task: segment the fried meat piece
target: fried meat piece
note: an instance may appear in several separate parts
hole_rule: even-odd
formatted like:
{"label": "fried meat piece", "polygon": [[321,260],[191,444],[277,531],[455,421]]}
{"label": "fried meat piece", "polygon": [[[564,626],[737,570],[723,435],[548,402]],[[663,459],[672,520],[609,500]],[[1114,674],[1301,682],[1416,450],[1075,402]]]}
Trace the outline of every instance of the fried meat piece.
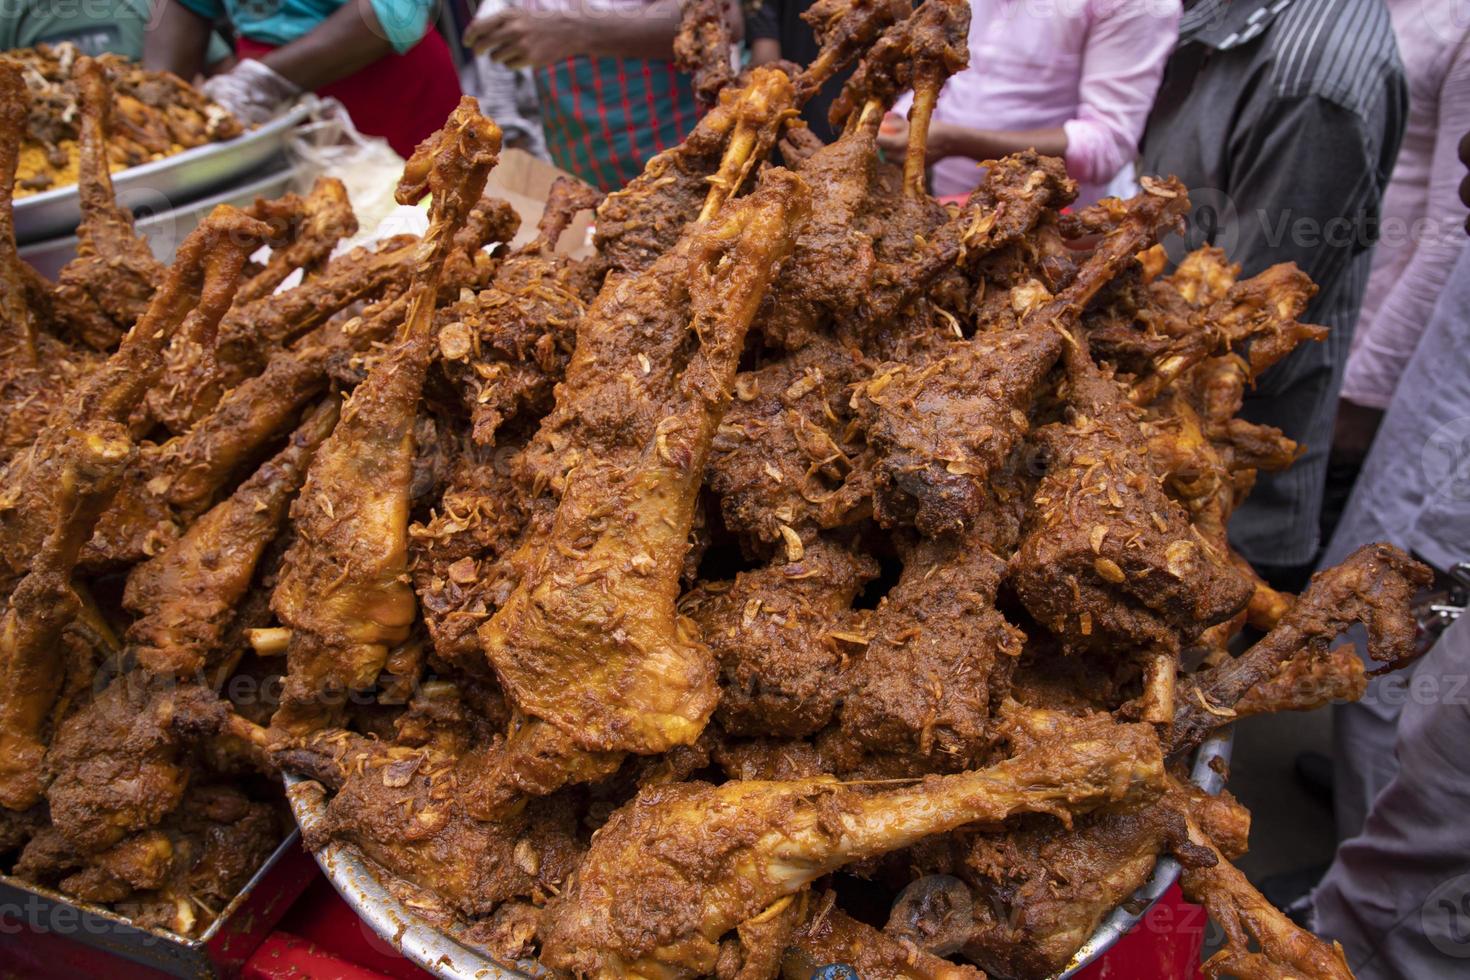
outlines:
{"label": "fried meat piece", "polygon": [[[533,720],[511,737],[503,770],[512,782],[523,765],[541,771],[549,744],[565,742],[567,758],[586,761],[586,753],[654,753],[695,741],[713,710],[717,692],[713,657],[674,610],[696,504],[715,430],[731,399],[731,388],[746,333],[780,260],[790,251],[794,225],[808,202],[802,181],[784,170],[768,171],[757,190],[690,232],[679,248],[642,275],[611,280],[583,318],[576,349],[554,411],[541,425],[568,470],[555,513],[545,530],[528,539],[516,561],[525,570],[514,592],[479,632],[481,643],[513,705]],[[643,331],[669,330],[645,341]]]}
{"label": "fried meat piece", "polygon": [[30,448],[13,459],[0,481],[0,533],[7,546],[15,547],[9,556],[13,565],[30,552],[51,523],[33,504],[47,499],[38,489],[50,483],[49,466],[55,458],[53,441],[67,438],[68,428],[92,420],[105,420],[126,426],[148,390],[163,371],[163,346],[188,321],[200,335],[208,335],[229,305],[246,257],[257,245],[268,229],[234,208],[221,205],[185,240],[165,282],[159,287],[145,316],[129,331],[115,353],[77,383]]}
{"label": "fried meat piece", "polygon": [[834,896],[829,893],[815,900],[817,909],[793,937],[782,965],[782,980],[807,980],[821,967],[835,963],[849,964],[862,977],[883,977],[895,980],[984,980],[984,974],[973,967],[952,962],[856,920],[835,906]]}
{"label": "fried meat piece", "polygon": [[142,669],[157,675],[191,678],[206,669],[252,579],[261,556],[277,533],[291,499],[299,488],[316,450],[336,424],[339,412],[335,401],[327,401],[313,411],[281,452],[261,467],[226,500],[199,517],[173,546],[129,572],[123,606],[138,615],[126,632],[126,640]]}
{"label": "fried meat piece", "polygon": [[817,339],[786,357],[736,376],[735,399],[714,438],[708,483],[719,499],[724,525],[741,536],[758,552],[793,535],[808,541],[817,531],[852,524],[868,514],[868,463],[848,411],[849,387],[864,377],[864,365],[856,354],[827,339]]}
{"label": "fried meat piece", "polygon": [[[1111,381],[1093,373],[1071,382],[1075,415],[1071,425],[1049,428],[1040,435],[1052,458],[1038,491],[1028,535],[1012,564],[1012,581],[1029,612],[1071,648],[1081,650],[1122,642],[1168,650],[1243,609],[1253,590],[1223,555],[1194,531],[1182,507],[1163,493],[1149,465],[1145,440]],[[1097,394],[1083,394],[1084,386]]]}
{"label": "fried meat piece", "polygon": [[875,458],[874,515],[884,527],[911,524],[930,537],[962,533],[975,526],[990,498],[989,479],[1031,429],[1027,413],[1061,352],[1061,337],[1045,327],[976,335],[972,340],[955,342],[923,366],[891,362],[878,365],[871,378],[855,387],[852,401]]}
{"label": "fried meat piece", "polygon": [[1367,628],[1368,653],[1388,670],[1411,661],[1417,652],[1415,619],[1409,609],[1414,592],[1430,582],[1430,570],[1390,544],[1364,545],[1338,566],[1319,572],[1303,596],[1269,633],[1240,656],[1193,675],[1182,683],[1170,751],[1179,752],[1197,746],[1209,732],[1234,718],[1236,705],[1259,685],[1267,684],[1287,665],[1297,665],[1328,656],[1330,645],[1354,622]]}
{"label": "fried meat piece", "polygon": [[593,975],[654,971],[661,977],[690,977],[711,972],[721,936],[847,863],[899,849],[928,836],[975,824],[992,825],[1025,812],[1082,813],[1101,805],[1146,801],[1160,791],[1163,769],[1155,736],[1145,727],[1120,727],[1109,740],[1090,738],[1052,743],[983,770],[927,779],[913,787],[864,793],[826,778],[787,782],[728,782],[718,787],[696,782],[651,786],[615,813],[594,840],[572,887],[552,903],[542,956],[549,965]]}
{"label": "fried meat piece", "polygon": [[872,232],[864,227],[876,184],[876,126],[856,129],[802,160],[796,169],[813,190],[811,214],[801,228],[792,254],[763,306],[758,323],[764,342],[793,352],[828,336],[834,321],[860,307],[877,271]]}
{"label": "fried meat piece", "polygon": [[38,802],[45,787],[45,773],[42,764],[53,706],[63,684],[65,664],[57,654],[63,631],[77,615],[82,604],[72,585],[72,575],[81,549],[135,451],[123,426],[108,419],[54,422],[65,431],[48,442],[47,472],[53,482],[45,488],[44,513],[56,522],[29,558],[29,570],[15,587],[0,619],[0,806],[13,811],[25,811]]}
{"label": "fried meat piece", "polygon": [[735,79],[731,63],[732,44],[729,26],[725,18],[726,6],[724,0],[693,0],[683,5],[679,28],[674,40],[674,64],[680,71],[691,74],[695,95],[706,107],[716,104],[720,92]]}
{"label": "fried meat piece", "polygon": [[833,128],[845,125],[850,129],[872,114],[872,106],[890,107],[900,92],[910,88],[915,95],[909,115],[910,129],[904,165],[903,192],[908,198],[926,197],[925,176],[926,149],[930,120],[945,80],[969,66],[970,7],[962,0],[924,0],[907,18],[889,26],[866,53],[828,112]]}
{"label": "fried meat piece", "polygon": [[101,63],[86,57],[78,59],[73,70],[81,115],[79,193],[82,213],[76,255],[60,272],[56,291],[57,303],[74,322],[72,328],[84,342],[99,350],[111,350],[122,336],[147,310],[154,292],[165,277],[166,267],[154,257],[146,241],[136,233],[132,213],[116,201],[107,149],[114,96]]}
{"label": "fried meat piece", "polygon": [[840,698],[842,667],[865,640],[862,612],[851,607],[862,586],[876,576],[879,568],[870,558],[836,542],[820,539],[802,548],[802,555],[739,574],[733,581],[702,583],[681,600],[680,611],[695,622],[720,663],[721,698],[716,717],[725,731],[733,735],[803,736],[815,733],[830,721]]}
{"label": "fried meat piece", "polygon": [[676,245],[689,222],[709,219],[726,199],[735,194],[774,144],[784,122],[794,114],[794,95],[789,77],[778,67],[762,66],[751,70],[743,84],[722,89],[718,101],[682,143],[651,158],[642,172],[625,187],[608,195],[596,211],[595,244],[611,270],[623,273],[641,272]]}
{"label": "fried meat piece", "polygon": [[818,56],[794,79],[799,100],[803,105],[830,79],[843,69],[853,59],[873,45],[885,29],[910,13],[910,5],[902,0],[818,0],[800,15],[812,29],[819,46]]}
{"label": "fried meat piece", "polygon": [[358,301],[387,294],[397,295],[409,285],[420,244],[409,236],[396,236],[371,247],[358,247],[331,261],[321,275],[297,287],[233,307],[221,321],[213,357],[214,370],[201,370],[200,351],[181,341],[170,346],[168,384],[150,397],[150,414],[176,434],[187,431],[218,404],[226,392],[260,373],[281,348],[324,326],[328,320]]}
{"label": "fried meat piece", "polygon": [[925,760],[921,771],[954,771],[973,767],[986,757],[991,746],[990,717],[992,706],[1003,697],[1025,637],[995,609],[996,594],[1005,572],[1004,561],[989,550],[993,543],[975,535],[919,543],[904,555],[904,574],[870,617],[868,645],[852,669],[840,716],[842,741],[861,752],[892,754]]}
{"label": "fried meat piece", "polygon": [[1202,966],[1202,973],[1211,978],[1230,976],[1256,980],[1286,976],[1304,976],[1326,980],[1348,980],[1353,976],[1340,945],[1327,943],[1301,928],[1269,903],[1227,858],[1205,832],[1194,813],[1185,811],[1188,845],[1203,852],[1197,859],[1186,861],[1180,880],[1185,898],[1204,906],[1225,932],[1225,945]]}
{"label": "fried meat piece", "polygon": [[280,752],[281,766],[313,777],[336,791],[320,825],[307,828],[306,843],[315,850],[331,839],[355,844],[368,857],[407,882],[431,890],[461,915],[480,918],[511,898],[535,896],[539,902],[562,888],[580,860],[583,847],[576,834],[576,816],[568,800],[559,796],[533,802],[519,812],[493,821],[476,820],[462,804],[461,795],[473,783],[465,768],[474,760],[447,756],[433,749],[384,744],[343,731],[319,733]]}
{"label": "fried meat piece", "polygon": [[291,514],[298,538],[288,553],[272,601],[273,611],[292,630],[282,702],[273,724],[298,735],[332,725],[342,716],[344,695],[375,683],[391,648],[406,641],[417,610],[408,575],[407,530],[414,458],[414,428],[424,380],[433,354],[432,320],[440,274],[454,235],[480,197],[489,172],[498,158],[501,132],[466,97],[437,134],[422,142],[407,164],[397,195],[406,204],[433,192],[429,231],[420,246],[421,258],[409,295],[409,315],[393,347],[354,391],[335,430],[319,448]]}
{"label": "fried meat piece", "polygon": [[[0,276],[0,465],[17,451],[29,445],[79,375],[91,367],[87,359],[76,356],[60,342],[42,332],[40,311],[36,308],[36,275],[19,257],[15,231],[13,197],[21,137],[28,104],[28,91],[20,71],[10,60],[0,59]],[[42,289],[44,296],[49,299],[49,289]]]}
{"label": "fried meat piece", "polygon": [[211,692],[192,686],[177,687],[167,679],[152,678],[137,670],[115,678],[90,703],[67,719],[58,729],[45,761],[53,777],[47,791],[53,827],[79,855],[95,855],[123,840],[128,835],[158,826],[181,802],[188,779],[184,743],[170,723],[184,698],[214,699]]}
{"label": "fried meat piece", "polygon": [[524,411],[544,414],[551,406],[553,386],[560,380],[570,356],[577,324],[595,288],[596,276],[587,262],[555,254],[557,238],[575,212],[596,205],[596,198],[567,178],[559,178],[538,237],[500,263],[488,288],[435,312],[441,367],[460,392],[470,412],[474,441],[487,446],[494,445],[497,432]]}
{"label": "fried meat piece", "polygon": [[517,573],[511,560],[528,528],[531,513],[513,477],[513,461],[522,445],[503,443],[495,447],[467,446],[454,464],[441,500],[426,521],[410,525],[410,552],[415,590],[436,659],[477,678],[491,679],[494,675],[481,650],[476,631],[507,600],[517,581]]}
{"label": "fried meat piece", "polygon": [[[1163,493],[1148,461],[1145,435],[1117,385],[1095,367],[1079,330],[1067,334],[1068,399],[1073,413],[1070,424],[1049,427],[1039,435],[1052,457],[1039,488],[1026,538],[1011,564],[1011,581],[1029,612],[1072,649],[1083,650],[1120,642],[1158,652],[1171,659],[1177,652],[1180,635],[1186,639],[1242,610],[1252,590],[1230,563],[1192,529],[1183,508]],[[1109,235],[1063,295],[1091,295],[1178,215],[1179,190],[1153,183],[1131,204],[1129,217]]]}
{"label": "fried meat piece", "polygon": [[343,184],[334,177],[318,177],[305,199],[292,193],[275,200],[257,199],[251,210],[252,215],[272,226],[271,253],[264,266],[243,283],[234,302],[238,305],[254,302],[273,293],[292,272],[299,269],[306,274],[319,273],[339,241],[357,233],[358,224]]}

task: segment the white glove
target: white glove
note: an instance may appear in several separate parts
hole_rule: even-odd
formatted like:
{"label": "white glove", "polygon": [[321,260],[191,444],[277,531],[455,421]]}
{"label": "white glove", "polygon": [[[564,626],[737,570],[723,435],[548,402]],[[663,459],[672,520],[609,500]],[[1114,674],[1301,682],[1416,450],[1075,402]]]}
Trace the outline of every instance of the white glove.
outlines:
{"label": "white glove", "polygon": [[253,59],[241,60],[230,72],[211,77],[202,84],[202,92],[247,124],[258,124],[270,119],[284,106],[303,92],[299,87],[260,61]]}

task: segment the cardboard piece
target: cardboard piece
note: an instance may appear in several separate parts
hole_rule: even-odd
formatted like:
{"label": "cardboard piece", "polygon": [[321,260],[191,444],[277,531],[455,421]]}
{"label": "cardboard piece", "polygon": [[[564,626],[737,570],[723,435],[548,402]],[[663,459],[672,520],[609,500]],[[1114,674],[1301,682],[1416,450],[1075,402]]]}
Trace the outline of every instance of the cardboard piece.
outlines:
{"label": "cardboard piece", "polygon": [[[503,150],[498,164],[490,173],[486,186],[487,191],[504,199],[513,206],[521,218],[521,226],[510,246],[518,247],[534,238],[552,185],[558,177],[571,175],[517,147]],[[557,244],[557,252],[577,257],[588,255],[593,251],[591,240],[592,218],[591,212],[581,212],[563,233]]]}

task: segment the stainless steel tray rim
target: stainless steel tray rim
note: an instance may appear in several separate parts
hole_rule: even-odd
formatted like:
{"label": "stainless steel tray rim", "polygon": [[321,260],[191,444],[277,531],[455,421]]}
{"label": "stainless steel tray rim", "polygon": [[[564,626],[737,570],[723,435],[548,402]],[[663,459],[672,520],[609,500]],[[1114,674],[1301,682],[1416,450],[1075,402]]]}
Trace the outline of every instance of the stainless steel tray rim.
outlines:
{"label": "stainless steel tray rim", "polygon": [[[378,878],[379,870],[352,847],[331,842],[314,854],[320,868],[346,903],[385,941],[416,965],[444,980],[525,980],[549,975],[536,964],[523,963],[511,968],[455,940],[452,934],[438,929],[404,907]],[[1098,959],[1139,922],[1178,879],[1182,868],[1172,857],[1159,857],[1148,880],[1111,914],[1075,954],[1070,965],[1052,980],[1067,980]],[[1200,746],[1191,769],[1191,782],[1206,793],[1218,794],[1225,784],[1222,768],[1230,759],[1233,737],[1227,729],[1216,733]],[[303,832],[307,837],[323,816],[316,803],[322,799],[314,782],[286,775],[287,798]]]}
{"label": "stainless steel tray rim", "polygon": [[[506,967],[460,943],[403,906],[379,879],[377,869],[352,847],[331,842],[312,853],[322,871],[346,903],[378,937],[416,965],[443,980],[523,980],[535,974]],[[315,803],[322,798],[312,781],[287,774],[284,778],[288,801],[304,836],[308,836],[324,816]]]}
{"label": "stainless steel tray rim", "polygon": [[[157,212],[136,221],[136,231],[147,243],[159,261],[171,264],[177,244],[218,204],[234,204],[241,207],[247,206],[258,197],[274,198],[284,194],[299,174],[286,160],[282,160],[279,167],[259,178],[183,205],[176,210]],[[75,254],[79,240],[74,234],[31,242],[18,248],[20,258],[53,280]]]}
{"label": "stainless steel tray rim", "polygon": [[[304,98],[289,111],[231,140],[209,143],[113,173],[113,184],[120,201],[128,205],[128,199],[153,198],[168,207],[149,210],[163,210],[180,207],[239,178],[282,151],[291,131],[318,112],[320,100],[312,96]],[[74,183],[17,199],[14,204],[16,234],[19,242],[25,244],[74,232],[80,221],[79,187]]]}

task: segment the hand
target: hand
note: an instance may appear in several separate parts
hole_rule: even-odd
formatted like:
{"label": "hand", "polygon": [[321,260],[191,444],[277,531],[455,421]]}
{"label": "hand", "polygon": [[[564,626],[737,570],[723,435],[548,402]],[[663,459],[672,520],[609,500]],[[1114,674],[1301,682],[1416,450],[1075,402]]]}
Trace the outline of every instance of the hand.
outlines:
{"label": "hand", "polygon": [[1334,458],[1343,462],[1361,465],[1370,450],[1384,415],[1384,410],[1361,405],[1342,398],[1338,404],[1332,451]]}
{"label": "hand", "polygon": [[473,21],[465,32],[464,43],[480,54],[485,54],[513,69],[548,66],[586,52],[585,43],[586,30],[573,15],[557,12],[533,11],[511,8]]}
{"label": "hand", "polygon": [[276,115],[281,108],[301,94],[301,88],[263,63],[254,59],[244,59],[227,72],[210,77],[201,86],[202,92],[247,124],[262,123]]}
{"label": "hand", "polygon": [[895,161],[904,159],[906,155],[909,135],[909,122],[905,117],[896,113],[887,113],[883,119],[876,140],[878,145],[883,151],[886,157]]}
{"label": "hand", "polygon": [[[888,113],[883,119],[877,137],[877,143],[889,160],[900,161],[906,157],[910,130],[910,125],[906,117],[895,113]],[[951,137],[953,133],[950,124],[931,119],[925,147],[927,161],[932,162],[955,154]]]}
{"label": "hand", "polygon": [[[1462,138],[1459,144],[1458,151],[1460,161],[1465,167],[1470,168],[1470,133],[1466,133]],[[1470,172],[1462,178],[1459,189],[1459,193],[1462,204],[1470,209]],[[1466,218],[1466,231],[1470,234],[1470,216]]]}

